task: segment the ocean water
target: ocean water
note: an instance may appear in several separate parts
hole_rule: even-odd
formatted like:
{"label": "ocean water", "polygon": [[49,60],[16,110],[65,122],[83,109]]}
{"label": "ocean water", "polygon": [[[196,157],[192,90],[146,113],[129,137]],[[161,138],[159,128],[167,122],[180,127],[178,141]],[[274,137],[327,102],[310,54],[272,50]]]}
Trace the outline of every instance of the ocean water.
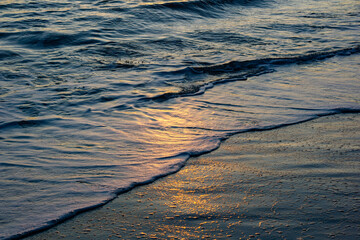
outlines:
{"label": "ocean water", "polygon": [[360,2],[356,0],[161,0],[0,0],[0,239],[17,238],[54,224],[81,211],[103,204],[136,185],[150,182],[157,178],[178,171],[190,156],[200,154],[216,149],[222,140],[236,133],[274,128],[303,121],[330,114],[360,111]]}

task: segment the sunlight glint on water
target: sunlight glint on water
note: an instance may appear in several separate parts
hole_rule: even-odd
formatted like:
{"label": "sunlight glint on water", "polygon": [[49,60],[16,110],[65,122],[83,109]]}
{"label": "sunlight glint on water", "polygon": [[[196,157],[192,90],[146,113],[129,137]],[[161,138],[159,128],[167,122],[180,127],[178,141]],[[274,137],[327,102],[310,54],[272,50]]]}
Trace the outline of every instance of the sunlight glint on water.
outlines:
{"label": "sunlight glint on water", "polygon": [[104,203],[123,191],[141,183],[148,182],[178,170],[190,156],[213,150],[226,138],[235,133],[252,130],[261,130],[294,123],[328,114],[359,111],[359,37],[360,3],[354,0],[254,1],[197,0],[191,1],[86,1],[43,1],[0,1],[0,8],[0,172],[0,240],[51,225],[82,210]]}

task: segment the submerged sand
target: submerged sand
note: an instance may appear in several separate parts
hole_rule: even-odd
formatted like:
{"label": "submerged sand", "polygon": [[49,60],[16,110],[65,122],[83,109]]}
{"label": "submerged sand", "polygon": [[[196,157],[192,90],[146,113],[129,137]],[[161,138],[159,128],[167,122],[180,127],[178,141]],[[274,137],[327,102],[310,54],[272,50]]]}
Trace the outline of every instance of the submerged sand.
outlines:
{"label": "submerged sand", "polygon": [[139,187],[122,195],[103,207],[80,215],[47,231],[28,238],[31,239],[204,239],[360,239],[360,157],[360,114],[343,114],[325,117],[295,125],[267,131],[238,134],[225,141],[218,150],[189,160],[184,168],[177,173],[161,179],[151,184]]}

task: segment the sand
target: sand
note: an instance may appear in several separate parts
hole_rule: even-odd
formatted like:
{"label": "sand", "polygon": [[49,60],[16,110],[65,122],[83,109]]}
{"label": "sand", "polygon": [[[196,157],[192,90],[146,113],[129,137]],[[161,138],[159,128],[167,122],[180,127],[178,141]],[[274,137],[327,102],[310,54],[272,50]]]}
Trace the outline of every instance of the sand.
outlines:
{"label": "sand", "polygon": [[31,239],[252,239],[360,239],[360,140],[360,114],[343,114],[324,117],[300,124],[262,132],[252,132],[235,135],[226,141],[215,151],[189,160],[184,168],[177,173],[158,180],[151,184],[138,187],[100,208],[80,215],[42,233],[29,237]]}

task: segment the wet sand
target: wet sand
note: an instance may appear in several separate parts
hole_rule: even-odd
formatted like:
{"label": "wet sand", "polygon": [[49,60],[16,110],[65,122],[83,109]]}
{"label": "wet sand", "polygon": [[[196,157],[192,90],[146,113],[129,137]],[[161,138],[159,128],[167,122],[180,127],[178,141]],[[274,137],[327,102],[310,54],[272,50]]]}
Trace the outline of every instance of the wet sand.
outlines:
{"label": "wet sand", "polygon": [[177,173],[158,180],[151,184],[139,187],[122,195],[103,207],[80,215],[49,230],[33,236],[27,239],[220,239],[360,239],[360,114],[343,114],[325,117],[295,125],[267,131],[238,134],[225,141],[216,151],[189,160],[184,168]]}

